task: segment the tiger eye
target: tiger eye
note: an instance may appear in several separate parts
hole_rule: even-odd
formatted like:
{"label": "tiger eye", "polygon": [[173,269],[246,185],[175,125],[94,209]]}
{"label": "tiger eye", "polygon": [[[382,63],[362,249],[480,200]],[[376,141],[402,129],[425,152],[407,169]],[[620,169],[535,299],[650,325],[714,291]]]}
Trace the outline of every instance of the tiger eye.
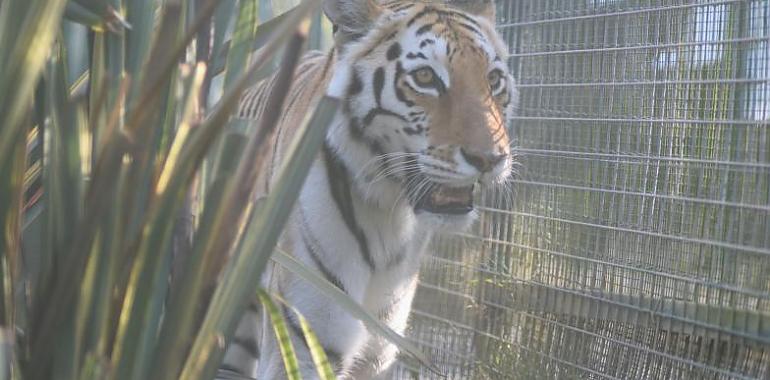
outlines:
{"label": "tiger eye", "polygon": [[494,88],[498,86],[500,81],[502,77],[501,73],[497,70],[490,72],[488,75],[488,80],[492,88],[493,87]]}
{"label": "tiger eye", "polygon": [[432,84],[434,80],[434,74],[432,70],[428,68],[423,68],[416,71],[414,75],[415,81],[420,85],[427,86]]}

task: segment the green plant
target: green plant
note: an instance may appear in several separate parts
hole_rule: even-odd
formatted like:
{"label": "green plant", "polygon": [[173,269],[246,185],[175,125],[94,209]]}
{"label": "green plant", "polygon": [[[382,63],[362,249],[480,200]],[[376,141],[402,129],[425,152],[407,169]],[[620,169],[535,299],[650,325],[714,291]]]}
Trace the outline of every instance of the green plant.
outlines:
{"label": "green plant", "polygon": [[[323,97],[304,125],[272,193],[256,203],[250,197],[267,136],[274,131],[276,113],[254,122],[230,118],[243,90],[277,69],[280,81],[270,101],[279,106],[289,89],[291,75],[306,44],[312,17],[320,29],[319,2],[309,0],[270,20],[265,0],[0,0],[0,173],[0,245],[2,300],[0,346],[0,379],[177,379],[213,378],[227,342],[248,300],[255,296],[258,281],[337,106],[337,99]],[[374,331],[392,337],[410,356],[427,363],[414,348],[368,315]],[[206,101],[217,76],[223,76],[223,93],[210,108]],[[324,288],[330,297],[364,318],[368,316],[355,304]],[[313,353],[322,377],[331,373],[322,353]],[[225,31],[232,18],[236,29],[228,41]],[[323,280],[306,273],[312,284],[323,287]],[[302,271],[301,264],[290,263],[290,270]],[[264,292],[260,298],[267,306],[271,302]],[[311,343],[313,334],[303,326]],[[286,359],[294,355],[286,346]]]}

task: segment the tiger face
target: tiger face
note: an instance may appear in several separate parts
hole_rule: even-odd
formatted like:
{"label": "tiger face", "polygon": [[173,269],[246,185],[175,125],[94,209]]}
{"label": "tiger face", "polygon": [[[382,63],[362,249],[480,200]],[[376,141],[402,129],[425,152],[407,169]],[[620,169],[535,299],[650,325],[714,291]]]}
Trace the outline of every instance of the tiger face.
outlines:
{"label": "tiger face", "polygon": [[510,175],[512,163],[510,143],[506,123],[516,99],[515,84],[505,64],[507,53],[493,26],[494,11],[492,1],[474,0],[464,7],[441,3],[400,1],[383,4],[350,0],[347,10],[327,7],[327,14],[345,24],[338,24],[337,42],[341,51],[340,64],[329,89],[343,99],[347,125],[333,132],[340,138],[345,137],[353,141],[347,146],[337,145],[358,174],[359,186],[367,197],[386,206],[401,199],[408,201],[416,214],[426,214],[448,218],[467,218],[473,211],[473,191],[477,184],[484,186],[503,184]]}

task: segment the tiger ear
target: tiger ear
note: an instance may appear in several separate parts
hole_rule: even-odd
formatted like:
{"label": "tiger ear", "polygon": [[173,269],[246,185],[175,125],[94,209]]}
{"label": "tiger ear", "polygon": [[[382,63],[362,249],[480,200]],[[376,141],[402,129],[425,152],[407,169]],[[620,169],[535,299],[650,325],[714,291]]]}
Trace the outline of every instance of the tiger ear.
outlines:
{"label": "tiger ear", "polygon": [[376,19],[378,18],[382,11],[380,7],[375,0],[323,0],[323,8],[326,15],[335,27],[336,40],[341,43],[357,39],[367,33]]}
{"label": "tiger ear", "polygon": [[491,23],[495,24],[495,19],[496,9],[494,0],[447,0],[446,3],[450,6],[468,13],[488,19]]}

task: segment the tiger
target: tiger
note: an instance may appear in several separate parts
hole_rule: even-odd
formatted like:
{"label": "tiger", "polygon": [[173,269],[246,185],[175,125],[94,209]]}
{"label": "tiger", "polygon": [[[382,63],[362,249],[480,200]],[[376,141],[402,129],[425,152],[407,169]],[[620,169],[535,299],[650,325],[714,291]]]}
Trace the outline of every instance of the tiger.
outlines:
{"label": "tiger", "polygon": [[[495,29],[495,5],[493,0],[395,1],[359,0],[323,0],[322,8],[334,27],[334,46],[327,54],[316,51],[305,54],[295,70],[293,83],[270,145],[272,152],[257,188],[266,195],[299,125],[324,94],[341,100],[318,156],[314,160],[279,243],[279,248],[311,268],[396,332],[404,335],[417,285],[420,262],[434,233],[466,230],[478,216],[474,193],[483,187],[505,186],[515,163],[506,121],[511,117],[517,102],[516,82],[507,67],[507,48]],[[336,376],[342,379],[385,379],[391,377],[399,349],[380,336],[368,332],[364,324],[295,275],[273,265],[262,276],[261,285],[283,299],[306,318],[327,355]],[[255,302],[244,314],[226,351],[217,378],[277,379],[286,377],[279,348],[265,313]],[[236,116],[259,121],[275,82],[275,76],[255,85],[242,96]],[[284,307],[283,312],[304,379],[318,378],[296,314]]]}

